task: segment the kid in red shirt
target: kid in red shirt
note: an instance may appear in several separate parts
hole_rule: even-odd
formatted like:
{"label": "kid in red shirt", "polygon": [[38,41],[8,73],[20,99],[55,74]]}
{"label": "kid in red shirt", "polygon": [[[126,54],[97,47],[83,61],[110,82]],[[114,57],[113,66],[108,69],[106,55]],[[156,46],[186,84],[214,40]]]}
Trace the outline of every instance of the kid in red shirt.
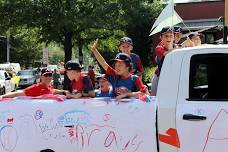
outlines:
{"label": "kid in red shirt", "polygon": [[34,97],[43,95],[48,94],[54,94],[61,93],[61,91],[56,89],[53,89],[51,85],[52,77],[52,72],[50,71],[46,68],[45,68],[41,70],[40,82],[38,84],[34,84],[31,86],[26,88],[26,89],[15,92],[10,92],[4,95],[0,96],[0,97],[5,98],[11,98],[19,96],[29,96]]}
{"label": "kid in red shirt", "polygon": [[155,49],[155,56],[156,54],[155,60],[157,64],[157,70],[156,68],[155,73],[152,79],[151,95],[154,96],[156,95],[158,82],[160,73],[165,56],[174,49],[174,28],[172,27],[164,27],[161,31],[161,37],[160,35],[161,41],[157,47]]}
{"label": "kid in red shirt", "polygon": [[66,73],[68,77],[71,81],[71,88],[70,92],[66,92],[67,99],[68,98],[72,98],[89,97],[95,97],[95,94],[92,83],[88,75],[85,75],[81,73],[81,69],[82,69],[81,65],[77,62],[73,61],[68,61],[65,65],[65,67]]}

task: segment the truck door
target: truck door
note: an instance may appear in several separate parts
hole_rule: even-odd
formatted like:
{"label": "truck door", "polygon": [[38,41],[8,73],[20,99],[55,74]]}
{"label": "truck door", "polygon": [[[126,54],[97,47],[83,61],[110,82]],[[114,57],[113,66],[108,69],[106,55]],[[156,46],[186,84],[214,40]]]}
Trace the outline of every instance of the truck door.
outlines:
{"label": "truck door", "polygon": [[190,49],[183,59],[178,98],[176,116],[176,125],[179,138],[180,144],[179,152],[227,152],[228,146],[228,77],[228,55],[224,49],[214,49],[197,50],[202,54],[195,54]]}

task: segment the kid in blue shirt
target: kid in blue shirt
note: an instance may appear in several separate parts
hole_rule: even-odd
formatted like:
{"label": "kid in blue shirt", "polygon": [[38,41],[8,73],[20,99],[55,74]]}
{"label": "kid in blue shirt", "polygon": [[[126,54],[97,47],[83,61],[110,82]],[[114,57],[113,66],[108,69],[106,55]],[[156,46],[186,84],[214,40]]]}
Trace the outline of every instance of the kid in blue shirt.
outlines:
{"label": "kid in blue shirt", "polygon": [[98,39],[97,39],[92,46],[92,51],[95,56],[97,60],[104,69],[106,72],[105,78],[111,83],[113,90],[113,92],[117,99],[119,99],[129,97],[133,97],[137,98],[148,93],[147,89],[138,76],[132,74],[132,61],[130,56],[124,53],[118,53],[113,61],[114,69],[108,65],[97,49],[96,46],[97,48]]}
{"label": "kid in blue shirt", "polygon": [[96,90],[95,89],[96,97],[114,97],[113,91],[111,86],[107,79],[103,76],[101,76],[97,78],[99,83],[99,88],[100,89]]}

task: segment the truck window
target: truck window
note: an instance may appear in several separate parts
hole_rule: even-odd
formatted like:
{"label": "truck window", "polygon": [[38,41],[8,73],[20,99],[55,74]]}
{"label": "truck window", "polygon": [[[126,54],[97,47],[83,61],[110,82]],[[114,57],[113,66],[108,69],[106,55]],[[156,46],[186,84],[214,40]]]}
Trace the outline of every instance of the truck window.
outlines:
{"label": "truck window", "polygon": [[228,66],[228,54],[216,53],[212,54],[204,54],[194,55],[191,57],[190,66],[189,87],[189,100],[198,100],[203,101],[201,100],[216,101],[228,101],[228,70],[226,69]]}

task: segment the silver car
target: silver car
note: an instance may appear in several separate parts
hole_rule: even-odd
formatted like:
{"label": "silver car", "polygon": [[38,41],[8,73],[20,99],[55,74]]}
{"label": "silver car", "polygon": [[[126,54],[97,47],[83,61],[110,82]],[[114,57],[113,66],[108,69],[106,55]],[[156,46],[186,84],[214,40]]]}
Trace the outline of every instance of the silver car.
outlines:
{"label": "silver car", "polygon": [[26,87],[36,83],[39,81],[39,77],[37,71],[35,70],[22,70],[20,71],[19,71],[17,75],[20,76],[20,81],[18,86],[21,87]]}

